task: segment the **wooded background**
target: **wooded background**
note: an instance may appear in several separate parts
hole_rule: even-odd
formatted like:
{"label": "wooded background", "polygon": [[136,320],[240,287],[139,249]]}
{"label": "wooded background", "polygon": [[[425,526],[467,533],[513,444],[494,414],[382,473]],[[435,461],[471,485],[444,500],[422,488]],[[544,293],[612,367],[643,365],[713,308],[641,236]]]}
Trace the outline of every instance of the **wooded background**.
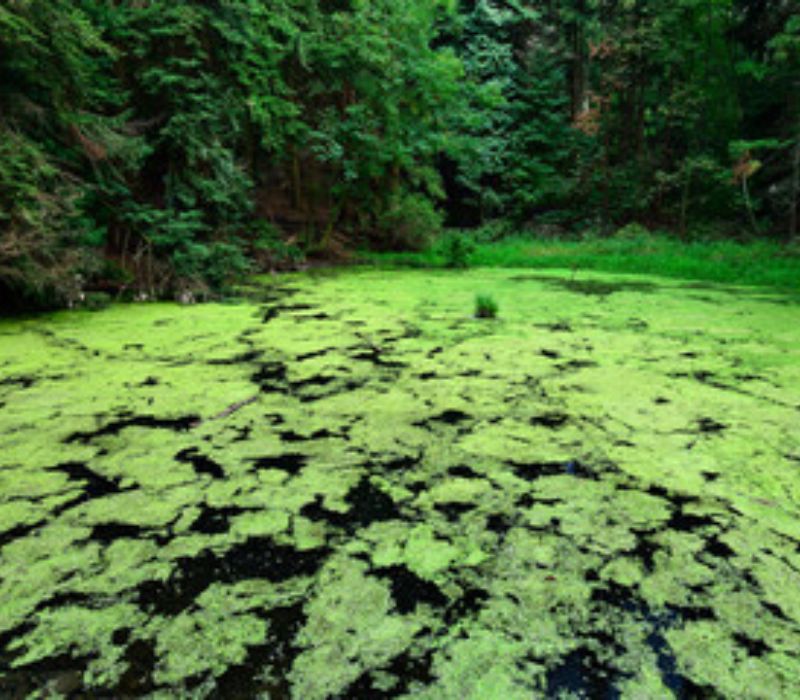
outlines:
{"label": "wooded background", "polygon": [[470,227],[499,219],[541,235],[593,232],[600,236],[630,222],[673,230],[677,236],[770,237],[788,240],[797,237],[800,182],[800,5],[794,0],[477,0],[186,0],[117,2],[106,0],[4,0],[0,6],[0,294],[17,305],[62,305],[88,289],[132,291],[152,296],[222,288],[240,273],[288,264],[308,254],[333,255],[360,245],[388,249],[423,248],[443,225]]}

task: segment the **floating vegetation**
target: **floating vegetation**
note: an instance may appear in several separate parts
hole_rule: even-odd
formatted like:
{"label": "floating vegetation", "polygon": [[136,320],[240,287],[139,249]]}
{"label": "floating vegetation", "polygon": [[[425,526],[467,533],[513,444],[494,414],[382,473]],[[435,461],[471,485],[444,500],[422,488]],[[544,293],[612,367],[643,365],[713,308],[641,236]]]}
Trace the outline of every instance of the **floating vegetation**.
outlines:
{"label": "floating vegetation", "polygon": [[[638,698],[796,698],[800,692],[800,335],[796,306],[709,286],[700,300],[679,283],[582,274],[581,287],[550,276],[499,271],[378,273],[352,271],[320,278],[289,276],[287,289],[263,291],[263,304],[121,307],[0,323],[0,697],[387,698],[511,700],[535,697]],[[504,296],[503,323],[483,325],[463,318],[477,283]]]}

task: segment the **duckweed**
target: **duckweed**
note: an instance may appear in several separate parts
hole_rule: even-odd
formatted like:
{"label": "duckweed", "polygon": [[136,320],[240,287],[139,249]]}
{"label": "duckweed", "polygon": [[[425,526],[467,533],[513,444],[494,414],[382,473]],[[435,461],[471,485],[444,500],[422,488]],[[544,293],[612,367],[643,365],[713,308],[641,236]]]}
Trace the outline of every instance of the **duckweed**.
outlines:
{"label": "duckweed", "polygon": [[[465,273],[351,271],[260,280],[261,298],[222,306],[133,305],[0,323],[0,694],[4,697],[131,697],[401,698],[662,697],[796,698],[800,685],[800,306],[776,294],[735,288],[697,290],[671,281],[584,274],[578,281],[555,273],[475,270]],[[502,317],[489,325],[469,315],[475,287],[504,300]]]}

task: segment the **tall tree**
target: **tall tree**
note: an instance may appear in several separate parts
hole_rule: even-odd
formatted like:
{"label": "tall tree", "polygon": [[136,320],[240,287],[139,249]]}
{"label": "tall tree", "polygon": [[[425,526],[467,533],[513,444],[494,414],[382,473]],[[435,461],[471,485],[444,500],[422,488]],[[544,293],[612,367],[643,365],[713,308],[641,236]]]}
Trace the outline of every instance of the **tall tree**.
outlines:
{"label": "tall tree", "polygon": [[75,3],[64,0],[32,0],[0,6],[0,211],[0,293],[28,303],[47,303],[68,298],[79,290],[82,278],[95,266],[85,247],[93,242],[97,232],[87,224],[85,203],[94,164],[116,157],[124,147],[124,137],[115,131],[115,123],[101,114],[107,101],[106,82],[98,69],[98,59],[112,55],[114,50],[102,38],[99,30]]}

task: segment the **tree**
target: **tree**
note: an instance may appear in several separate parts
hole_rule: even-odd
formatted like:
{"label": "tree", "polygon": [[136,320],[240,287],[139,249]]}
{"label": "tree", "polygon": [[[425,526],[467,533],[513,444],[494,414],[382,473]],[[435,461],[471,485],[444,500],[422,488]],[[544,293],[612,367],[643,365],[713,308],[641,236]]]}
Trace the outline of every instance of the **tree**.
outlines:
{"label": "tree", "polygon": [[85,248],[93,243],[94,230],[85,227],[85,205],[92,169],[99,161],[115,158],[125,139],[114,129],[114,121],[104,118],[101,111],[106,100],[104,80],[97,70],[97,59],[114,53],[85,13],[66,0],[31,0],[0,7],[0,142],[0,292],[22,303],[52,303],[66,300],[80,288],[81,277],[95,267]]}

